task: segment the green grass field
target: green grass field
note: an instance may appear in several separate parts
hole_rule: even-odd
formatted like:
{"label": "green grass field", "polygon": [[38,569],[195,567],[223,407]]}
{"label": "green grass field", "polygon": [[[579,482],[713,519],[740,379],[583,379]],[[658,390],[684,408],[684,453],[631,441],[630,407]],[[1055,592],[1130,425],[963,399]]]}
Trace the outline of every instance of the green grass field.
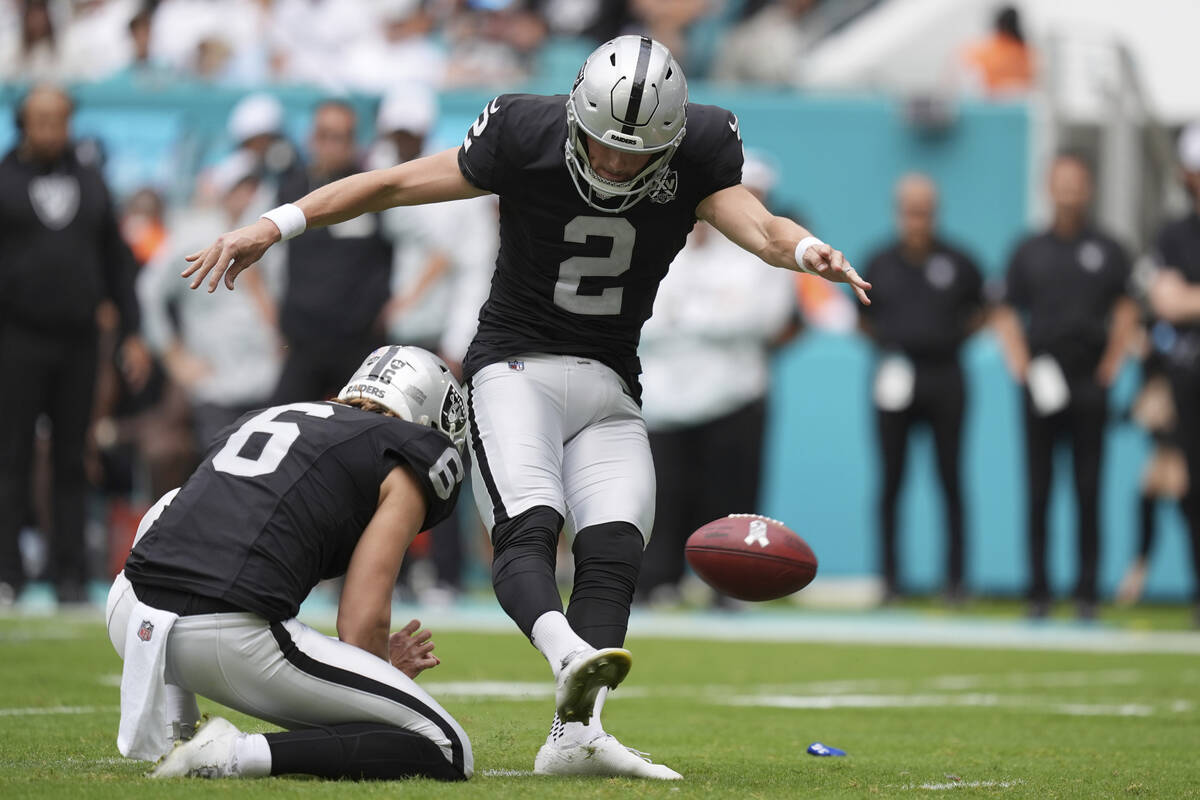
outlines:
{"label": "green grass field", "polygon": [[[150,781],[141,777],[148,765],[121,759],[115,745],[120,664],[100,624],[78,616],[0,616],[0,798],[263,797],[573,797],[830,797],[997,796],[1015,798],[1200,797],[1200,659],[1194,654],[1110,653],[805,643],[774,643],[631,637],[635,669],[605,710],[606,729],[685,775],[682,784],[653,784],[613,779],[543,779],[527,774],[548,727],[552,703],[546,664],[524,639],[514,633],[443,632],[436,637],[443,665],[420,679],[459,720],[472,738],[478,772],[470,784],[446,785],[425,781],[367,784],[276,778],[252,782]],[[848,750],[847,758],[816,758],[804,752],[813,740]],[[270,730],[269,726],[231,712],[221,712],[249,730]],[[205,711],[222,709],[201,700]]]}

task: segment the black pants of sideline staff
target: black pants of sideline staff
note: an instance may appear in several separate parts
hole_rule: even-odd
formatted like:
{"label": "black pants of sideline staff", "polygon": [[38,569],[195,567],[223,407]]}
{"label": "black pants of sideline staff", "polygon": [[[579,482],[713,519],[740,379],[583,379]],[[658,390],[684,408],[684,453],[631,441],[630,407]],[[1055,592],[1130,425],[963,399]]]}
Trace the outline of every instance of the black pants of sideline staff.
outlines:
{"label": "black pants of sideline staff", "polygon": [[658,587],[677,585],[685,573],[685,543],[690,534],[703,525],[729,513],[753,513],[757,511],[767,407],[764,398],[716,419],[694,426],[649,434],[657,481],[655,524],[645,552],[638,584],[638,598],[646,601]]}
{"label": "black pants of sideline staff", "polygon": [[[1170,376],[1176,408],[1178,431],[1188,470],[1188,490],[1181,504],[1189,528],[1194,582],[1194,600],[1200,613],[1200,365],[1172,368]],[[1200,625],[1200,615],[1195,621]]]}
{"label": "black pants of sideline staff", "polygon": [[945,593],[951,598],[960,597],[963,591],[965,551],[964,516],[960,469],[961,435],[966,398],[963,373],[957,360],[939,362],[916,362],[912,404],[903,411],[877,411],[877,424],[882,460],[883,477],[879,502],[881,563],[886,598],[894,597],[901,592],[897,554],[897,514],[904,473],[910,431],[915,425],[926,423],[931,429],[944,505],[947,540]]}
{"label": "black pants of sideline staff", "polygon": [[1083,605],[1094,605],[1097,599],[1097,577],[1100,544],[1099,523],[1099,488],[1104,452],[1104,435],[1108,412],[1108,389],[1089,379],[1069,379],[1070,401],[1065,409],[1050,416],[1040,416],[1034,409],[1028,390],[1024,391],[1028,489],[1030,582],[1029,598],[1038,614],[1048,604],[1051,596],[1047,568],[1047,518],[1052,486],[1054,453],[1057,444],[1064,443],[1071,447],[1078,523],[1078,577],[1073,597]]}
{"label": "black pants of sideline staff", "polygon": [[84,461],[86,435],[91,421],[98,357],[96,333],[83,332],[72,336],[28,329],[10,322],[0,330],[0,375],[4,376],[5,388],[0,393],[0,581],[18,593],[25,581],[19,547],[19,533],[28,516],[36,421],[44,413],[51,424],[53,478],[52,533],[47,577],[55,583],[59,602],[82,602],[87,574],[84,544],[85,506],[87,484]]}

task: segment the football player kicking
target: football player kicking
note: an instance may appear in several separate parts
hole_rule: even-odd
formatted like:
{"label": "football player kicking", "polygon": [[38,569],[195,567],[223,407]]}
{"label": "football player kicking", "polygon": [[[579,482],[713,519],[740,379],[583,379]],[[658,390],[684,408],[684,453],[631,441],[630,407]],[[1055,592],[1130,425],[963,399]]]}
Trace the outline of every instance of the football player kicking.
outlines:
{"label": "football player kicking", "polygon": [[[419,776],[447,780],[469,779],[474,769],[470,742],[459,724],[412,679],[438,662],[427,631],[417,635],[417,621],[389,636],[392,589],[405,551],[415,536],[447,516],[454,505],[464,472],[460,454],[466,431],[464,398],[455,379],[437,356],[413,347],[388,347],[372,352],[334,401],[293,403],[248,413],[222,433],[187,483],[162,498],[143,519],[132,552],[110,591],[106,617],[110,638],[123,660],[119,746],[125,756],[159,761],[151,777],[248,777],[300,773],[330,778],[385,779]],[[320,580],[345,575],[337,616],[338,638],[328,637],[294,619],[301,603]],[[199,719],[196,694],[288,729],[280,733],[245,734],[218,716],[193,729]]]}
{"label": "football player kicking", "polygon": [[[868,285],[836,251],[790,220],[772,215],[740,182],[743,156],[737,117],[722,108],[688,103],[684,73],[666,48],[646,37],[623,36],[602,45],[589,56],[567,96],[500,95],[484,108],[459,147],[384,170],[362,173],[325,186],[192,254],[184,276],[213,292],[223,277],[227,288],[276,241],[387,207],[467,198],[490,192],[499,194],[501,243],[489,298],[481,310],[478,332],[464,363],[476,501],[494,544],[493,581],[499,603],[548,660],[557,680],[555,720],[534,764],[536,773],[622,775],[673,779],[680,774],[641,757],[604,732],[599,717],[606,695],[629,671],[632,656],[622,649],[642,555],[653,522],[654,471],[639,403],[637,343],[660,281],[697,219],[707,220],[728,238],[776,267],[808,271],[851,286],[865,304]],[[575,582],[565,616],[554,579],[555,544],[565,524],[575,559]]]}

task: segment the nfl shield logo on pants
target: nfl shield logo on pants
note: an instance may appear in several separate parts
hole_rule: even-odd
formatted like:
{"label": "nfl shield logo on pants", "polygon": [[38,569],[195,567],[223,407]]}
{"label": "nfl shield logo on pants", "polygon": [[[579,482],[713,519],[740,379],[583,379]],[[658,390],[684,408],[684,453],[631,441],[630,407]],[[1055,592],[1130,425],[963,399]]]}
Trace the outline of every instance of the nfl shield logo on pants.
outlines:
{"label": "nfl shield logo on pants", "polygon": [[143,620],[140,626],[137,634],[140,640],[144,642],[149,642],[152,637],[154,626],[149,620]]}
{"label": "nfl shield logo on pants", "polygon": [[513,371],[523,371],[525,368],[525,362],[522,360],[509,360],[508,363],[508,367]]}

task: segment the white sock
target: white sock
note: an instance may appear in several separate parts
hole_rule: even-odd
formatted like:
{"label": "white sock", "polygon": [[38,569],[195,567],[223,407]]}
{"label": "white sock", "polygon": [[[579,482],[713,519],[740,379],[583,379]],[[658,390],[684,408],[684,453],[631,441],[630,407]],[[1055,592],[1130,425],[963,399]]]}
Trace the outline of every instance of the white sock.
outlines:
{"label": "white sock", "polygon": [[605,733],[601,721],[601,712],[609,690],[608,687],[602,687],[598,693],[592,716],[587,724],[576,722],[562,722],[556,714],[552,723],[550,734],[550,741],[567,744],[586,743]]}
{"label": "white sock", "polygon": [[542,614],[533,624],[531,640],[547,660],[556,676],[561,669],[563,660],[573,651],[591,647],[575,633],[563,613],[558,611],[549,611]]}
{"label": "white sock", "polygon": [[197,726],[200,716],[195,694],[172,684],[165,684],[165,697],[168,719],[172,721],[171,739],[187,741],[191,739]]}
{"label": "white sock", "polygon": [[242,777],[264,777],[271,774],[271,754],[269,745],[264,735],[260,734],[241,734],[236,738],[232,755],[232,773]]}

